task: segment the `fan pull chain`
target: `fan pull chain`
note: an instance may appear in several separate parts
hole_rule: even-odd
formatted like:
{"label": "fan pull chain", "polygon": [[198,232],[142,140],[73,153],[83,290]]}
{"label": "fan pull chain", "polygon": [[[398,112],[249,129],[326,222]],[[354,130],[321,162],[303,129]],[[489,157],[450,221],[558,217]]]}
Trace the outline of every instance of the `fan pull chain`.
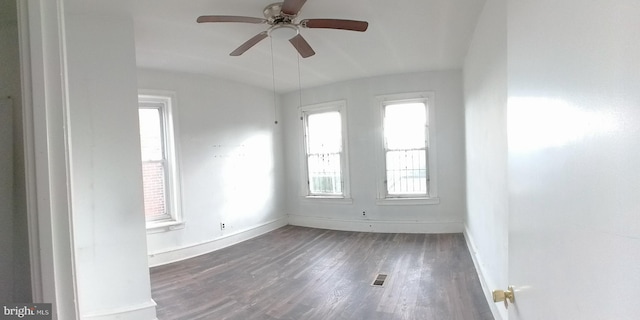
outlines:
{"label": "fan pull chain", "polygon": [[300,61],[300,55],[296,54],[297,58],[298,76],[298,80],[299,98],[299,107],[302,107],[302,97],[301,80]]}
{"label": "fan pull chain", "polygon": [[273,99],[274,115],[274,124],[276,125],[278,124],[277,103],[276,91],[275,78],[274,54],[273,51],[273,39],[269,36],[270,41],[271,53],[271,57],[272,77]]}

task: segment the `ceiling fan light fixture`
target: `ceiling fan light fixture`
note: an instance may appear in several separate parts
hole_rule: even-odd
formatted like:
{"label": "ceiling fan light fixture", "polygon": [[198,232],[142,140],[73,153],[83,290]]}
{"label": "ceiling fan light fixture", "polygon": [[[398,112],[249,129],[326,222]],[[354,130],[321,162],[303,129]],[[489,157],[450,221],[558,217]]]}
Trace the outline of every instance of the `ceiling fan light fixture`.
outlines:
{"label": "ceiling fan light fixture", "polygon": [[297,26],[293,25],[286,24],[282,25],[276,25],[270,28],[268,32],[270,37],[274,39],[282,39],[287,40],[292,38],[299,34],[299,30],[298,30]]}

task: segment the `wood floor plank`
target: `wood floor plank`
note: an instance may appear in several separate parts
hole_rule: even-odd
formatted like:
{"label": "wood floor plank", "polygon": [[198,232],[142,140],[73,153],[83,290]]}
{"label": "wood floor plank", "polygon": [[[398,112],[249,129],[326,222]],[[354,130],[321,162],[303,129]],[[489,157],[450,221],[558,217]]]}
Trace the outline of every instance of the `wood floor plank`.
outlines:
{"label": "wood floor plank", "polygon": [[[287,226],[245,242],[201,256],[151,269],[152,296],[158,304],[157,311],[159,320],[227,319],[240,320],[254,319],[267,320],[295,319],[418,319],[485,320],[492,318],[462,234],[393,234],[349,232]],[[383,287],[376,287],[371,285],[377,273],[387,273],[388,277]]]}

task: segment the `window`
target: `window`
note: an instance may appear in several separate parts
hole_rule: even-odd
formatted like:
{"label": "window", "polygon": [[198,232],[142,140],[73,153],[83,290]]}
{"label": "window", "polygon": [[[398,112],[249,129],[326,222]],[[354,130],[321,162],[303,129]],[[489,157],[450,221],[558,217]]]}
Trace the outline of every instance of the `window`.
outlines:
{"label": "window", "polygon": [[323,198],[349,198],[346,146],[346,134],[345,103],[341,101],[304,107],[300,109],[303,123],[305,157],[304,162],[304,195],[308,197]]}
{"label": "window", "polygon": [[139,94],[139,117],[144,199],[145,216],[148,229],[181,225],[179,199],[178,172],[177,163],[175,159],[175,143],[174,139],[172,105],[175,100],[173,95],[169,93],[160,94]]}
{"label": "window", "polygon": [[430,122],[433,111],[433,94],[424,93],[380,97],[382,120],[382,153],[381,157],[382,166],[379,185],[379,199],[386,200],[422,200],[431,199],[431,201],[419,201],[414,203],[437,203],[434,176],[435,161],[433,161],[433,145]]}

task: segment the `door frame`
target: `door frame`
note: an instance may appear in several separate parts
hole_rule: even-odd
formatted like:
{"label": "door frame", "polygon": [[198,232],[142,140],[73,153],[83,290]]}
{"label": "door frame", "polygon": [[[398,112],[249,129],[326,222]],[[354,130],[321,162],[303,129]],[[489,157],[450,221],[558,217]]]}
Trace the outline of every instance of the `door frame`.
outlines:
{"label": "door frame", "polygon": [[35,0],[17,1],[18,8],[18,22],[20,66],[23,108],[24,148],[28,228],[32,297],[34,302],[53,303],[53,319],[79,319],[74,254],[70,184],[68,106],[63,0]]}

